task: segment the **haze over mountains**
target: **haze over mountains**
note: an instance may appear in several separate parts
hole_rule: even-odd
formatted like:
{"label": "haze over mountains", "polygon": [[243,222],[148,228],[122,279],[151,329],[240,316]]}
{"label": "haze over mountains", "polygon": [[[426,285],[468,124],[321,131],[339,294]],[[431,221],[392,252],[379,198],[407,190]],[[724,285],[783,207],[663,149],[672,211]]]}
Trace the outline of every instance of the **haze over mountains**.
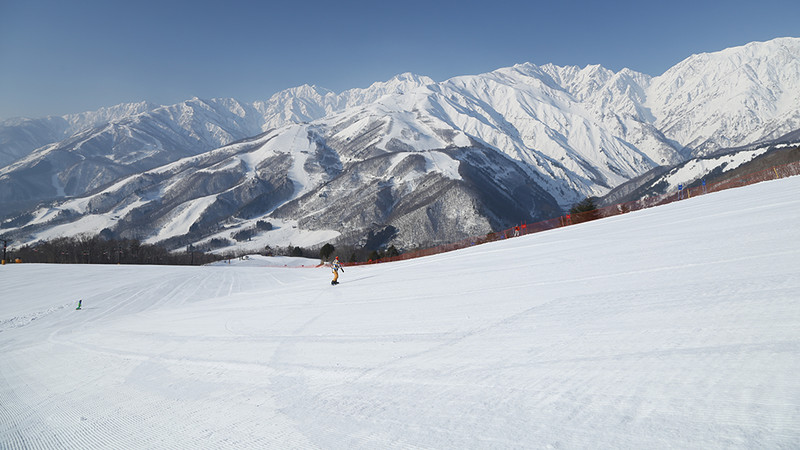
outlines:
{"label": "haze over mountains", "polygon": [[[800,38],[782,38],[690,57],[656,78],[626,69],[616,72],[598,66],[564,67],[526,63],[478,75],[461,76],[440,82],[408,72],[369,87],[337,93],[309,85],[279,92],[265,102],[245,103],[231,99],[191,100],[175,105],[125,104],[89,113],[39,119],[13,119],[0,123],[0,233],[22,242],[88,232],[160,242],[175,248],[186,244],[257,249],[267,244],[317,245],[328,241],[362,243],[368,235],[384,235],[383,243],[406,247],[443,242],[554,216],[586,196],[598,196],[658,166],[671,165],[728,148],[770,141],[800,129]],[[237,243],[232,236],[249,229],[248,240]],[[273,230],[255,229],[264,220],[274,225]]]}

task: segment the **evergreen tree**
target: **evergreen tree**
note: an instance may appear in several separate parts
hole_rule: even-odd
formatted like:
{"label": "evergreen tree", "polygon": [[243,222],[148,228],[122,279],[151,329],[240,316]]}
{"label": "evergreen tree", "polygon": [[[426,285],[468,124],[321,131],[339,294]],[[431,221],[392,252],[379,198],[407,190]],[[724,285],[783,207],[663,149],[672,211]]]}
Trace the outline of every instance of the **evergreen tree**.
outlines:
{"label": "evergreen tree", "polygon": [[596,210],[597,208],[594,197],[587,197],[579,203],[574,204],[570,210],[570,214],[577,214],[590,211]]}
{"label": "evergreen tree", "polygon": [[593,220],[600,218],[600,212],[597,208],[595,197],[588,197],[580,202],[575,204],[570,210],[571,219],[572,223],[578,223]]}
{"label": "evergreen tree", "polygon": [[399,252],[394,245],[392,245],[386,249],[386,257],[390,258],[393,257],[399,256],[400,254]]}
{"label": "evergreen tree", "polygon": [[331,244],[330,243],[326,243],[320,250],[320,257],[322,260],[326,260],[330,258],[331,254],[335,251],[335,247]]}

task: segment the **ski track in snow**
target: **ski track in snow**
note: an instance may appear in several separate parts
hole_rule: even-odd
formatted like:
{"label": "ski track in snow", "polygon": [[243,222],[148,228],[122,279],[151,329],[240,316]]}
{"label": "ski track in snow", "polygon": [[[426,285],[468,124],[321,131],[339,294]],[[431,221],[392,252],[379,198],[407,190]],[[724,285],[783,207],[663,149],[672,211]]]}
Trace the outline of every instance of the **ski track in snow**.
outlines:
{"label": "ski track in snow", "polygon": [[[331,287],[329,268],[251,267],[252,261],[197,268],[178,267],[14,265],[0,267],[5,292],[0,305],[0,448],[562,448],[800,448],[800,234],[800,176],[702,196],[652,209],[425,258],[372,266],[346,267],[339,286]],[[84,309],[73,310],[80,298]]]}

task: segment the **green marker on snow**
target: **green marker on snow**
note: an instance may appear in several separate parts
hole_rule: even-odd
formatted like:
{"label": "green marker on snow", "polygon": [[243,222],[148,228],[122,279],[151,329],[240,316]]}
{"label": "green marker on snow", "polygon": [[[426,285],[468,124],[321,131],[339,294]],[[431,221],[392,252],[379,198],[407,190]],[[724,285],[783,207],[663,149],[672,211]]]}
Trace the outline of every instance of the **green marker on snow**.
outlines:
{"label": "green marker on snow", "polygon": [[76,310],[81,310],[82,299],[81,301],[80,299],[77,307]]}

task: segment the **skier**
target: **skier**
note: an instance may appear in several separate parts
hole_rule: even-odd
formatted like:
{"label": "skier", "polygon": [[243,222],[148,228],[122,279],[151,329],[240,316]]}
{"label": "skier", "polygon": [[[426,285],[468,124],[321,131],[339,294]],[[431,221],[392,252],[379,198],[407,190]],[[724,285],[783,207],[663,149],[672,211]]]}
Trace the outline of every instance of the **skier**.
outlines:
{"label": "skier", "polygon": [[331,265],[334,276],[333,280],[331,281],[331,285],[335,285],[339,284],[338,279],[338,270],[342,269],[342,273],[344,270],[339,261],[339,260],[337,255]]}

